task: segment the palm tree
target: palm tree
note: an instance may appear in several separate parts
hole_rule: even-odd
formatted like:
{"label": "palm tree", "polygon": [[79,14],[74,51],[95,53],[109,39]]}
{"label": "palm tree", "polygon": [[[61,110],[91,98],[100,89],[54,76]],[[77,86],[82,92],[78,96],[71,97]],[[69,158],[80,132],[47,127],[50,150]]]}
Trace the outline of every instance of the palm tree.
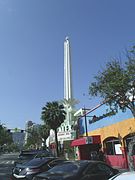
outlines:
{"label": "palm tree", "polygon": [[57,131],[57,129],[61,124],[62,123],[63,123],[65,119],[66,113],[64,109],[64,106],[57,101],[52,101],[54,102],[47,102],[45,106],[42,109],[41,118],[44,122],[47,125],[52,129],[54,130],[55,135],[56,151],[56,155],[59,156],[58,147]]}

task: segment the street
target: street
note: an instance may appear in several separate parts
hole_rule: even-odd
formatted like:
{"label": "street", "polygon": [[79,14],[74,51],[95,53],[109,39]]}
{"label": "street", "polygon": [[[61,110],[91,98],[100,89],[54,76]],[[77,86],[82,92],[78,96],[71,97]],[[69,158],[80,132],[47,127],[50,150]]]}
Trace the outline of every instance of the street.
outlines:
{"label": "street", "polygon": [[0,157],[0,180],[10,180],[11,171],[14,166],[14,162],[17,158],[18,154],[16,153],[12,153],[10,154],[1,154]]}

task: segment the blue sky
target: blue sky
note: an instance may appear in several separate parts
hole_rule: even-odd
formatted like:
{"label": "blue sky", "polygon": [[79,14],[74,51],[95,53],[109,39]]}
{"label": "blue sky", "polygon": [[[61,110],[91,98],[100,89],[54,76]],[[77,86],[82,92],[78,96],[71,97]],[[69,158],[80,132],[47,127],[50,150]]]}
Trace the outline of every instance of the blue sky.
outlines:
{"label": "blue sky", "polygon": [[[72,61],[73,90],[74,98],[80,101],[76,108],[83,107],[91,108],[99,103],[99,99],[89,99],[88,92],[88,88],[90,83],[99,70],[101,70],[110,59],[114,57],[119,57],[124,51],[135,43],[135,25],[134,21],[135,17],[135,0],[49,0],[0,0],[0,117],[1,123],[5,124],[8,128],[14,128],[16,127],[24,129],[26,121],[31,120],[36,123],[41,123],[40,117],[42,107],[49,101],[58,100],[63,99],[64,94],[63,85],[64,64],[63,59],[63,45],[65,37],[69,36],[71,45]],[[125,60],[123,56],[123,61]]]}

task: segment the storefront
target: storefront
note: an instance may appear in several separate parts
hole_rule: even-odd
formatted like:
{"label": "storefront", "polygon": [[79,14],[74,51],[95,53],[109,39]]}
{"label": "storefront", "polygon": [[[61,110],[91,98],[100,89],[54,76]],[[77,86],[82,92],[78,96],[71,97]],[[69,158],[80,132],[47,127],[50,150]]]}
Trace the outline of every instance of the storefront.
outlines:
{"label": "storefront", "polygon": [[133,118],[131,119],[124,120],[122,121],[105,127],[89,132],[89,136],[92,135],[96,134],[98,133],[99,135],[100,133],[102,146],[106,157],[106,162],[110,165],[117,168],[128,169],[129,167],[129,150],[130,144],[133,144],[131,152],[131,157],[135,168],[135,141],[134,143],[135,138],[134,134],[130,131],[129,127],[132,127],[133,131],[135,130],[134,122],[135,123]]}
{"label": "storefront", "polygon": [[[77,121],[78,127],[78,137],[82,138],[87,137],[85,136],[92,137],[98,135],[100,136],[101,141],[102,149],[105,155],[106,162],[110,165],[117,168],[128,169],[130,166],[132,160],[134,166],[135,168],[135,120],[132,115],[130,111],[126,111],[125,113],[120,111],[116,115],[110,116],[106,116],[107,112],[105,104],[101,106],[98,106],[95,108],[86,113],[79,115],[78,122]],[[84,143],[83,145],[81,144],[78,145],[78,150],[80,154],[80,159],[90,159],[87,152],[90,149],[86,146],[91,146],[89,145]],[[94,144],[93,147],[94,149]]]}
{"label": "storefront", "polygon": [[76,157],[77,155],[76,159],[77,159],[80,160],[78,159],[84,160],[91,159],[94,154],[96,155],[98,152],[100,148],[101,143],[101,139],[99,135],[94,135],[96,136],[91,136],[79,138],[72,141],[71,143],[71,147],[75,147],[76,151]]}

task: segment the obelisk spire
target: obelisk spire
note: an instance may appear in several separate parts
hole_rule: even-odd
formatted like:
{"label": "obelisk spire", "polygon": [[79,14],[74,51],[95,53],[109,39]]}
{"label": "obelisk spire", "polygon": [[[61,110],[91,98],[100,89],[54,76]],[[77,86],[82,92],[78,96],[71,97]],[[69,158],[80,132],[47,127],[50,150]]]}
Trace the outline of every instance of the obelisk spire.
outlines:
{"label": "obelisk spire", "polygon": [[66,37],[64,43],[64,100],[65,98],[67,100],[72,99],[72,79],[71,64],[71,59],[70,44],[69,39],[70,38]]}

